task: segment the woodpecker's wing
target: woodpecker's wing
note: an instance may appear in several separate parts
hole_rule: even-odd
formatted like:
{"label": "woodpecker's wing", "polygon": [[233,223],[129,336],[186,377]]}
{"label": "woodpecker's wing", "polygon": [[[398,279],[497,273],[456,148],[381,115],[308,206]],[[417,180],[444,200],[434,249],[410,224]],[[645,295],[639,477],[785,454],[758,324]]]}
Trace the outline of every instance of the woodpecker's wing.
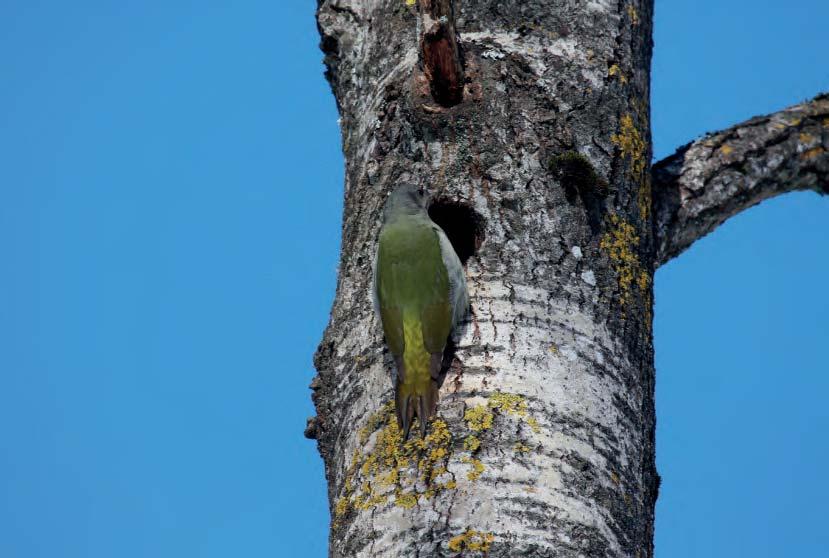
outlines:
{"label": "woodpecker's wing", "polygon": [[444,232],[436,223],[433,227],[436,229],[440,242],[441,253],[444,264],[446,268],[449,281],[449,299],[452,310],[452,323],[453,327],[457,326],[465,317],[468,311],[469,305],[469,300],[466,279],[464,270],[459,258],[450,241]]}

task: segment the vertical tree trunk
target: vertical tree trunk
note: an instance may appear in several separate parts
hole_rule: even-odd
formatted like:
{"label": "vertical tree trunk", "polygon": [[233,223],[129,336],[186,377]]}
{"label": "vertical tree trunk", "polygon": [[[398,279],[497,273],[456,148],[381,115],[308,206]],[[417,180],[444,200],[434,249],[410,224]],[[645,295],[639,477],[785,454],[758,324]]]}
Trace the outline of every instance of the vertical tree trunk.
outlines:
{"label": "vertical tree trunk", "polygon": [[[652,1],[455,0],[453,8],[453,38],[461,65],[455,73],[448,44],[444,89],[460,74],[462,92],[449,102],[436,98],[434,70],[426,54],[423,6],[404,0],[321,0],[317,16],[328,73],[341,113],[346,172],[343,242],[336,299],[315,363],[319,374],[312,385],[318,415],[307,433],[317,439],[326,468],[332,517],[330,556],[475,556],[652,556],[653,509],[659,480],[654,467],[654,375],[651,326],[653,251],[651,219],[649,97]],[[439,201],[435,211],[466,260],[473,314],[459,338],[441,393],[438,415],[426,440],[402,443],[390,408],[392,367],[371,302],[371,268],[385,193],[403,180],[424,185]]]}

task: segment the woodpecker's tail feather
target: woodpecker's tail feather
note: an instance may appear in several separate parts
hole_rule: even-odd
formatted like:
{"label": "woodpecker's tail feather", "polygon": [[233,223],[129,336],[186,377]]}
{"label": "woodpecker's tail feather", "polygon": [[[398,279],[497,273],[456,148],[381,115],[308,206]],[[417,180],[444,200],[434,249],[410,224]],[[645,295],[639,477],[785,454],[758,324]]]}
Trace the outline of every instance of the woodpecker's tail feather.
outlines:
{"label": "woodpecker's tail feather", "polygon": [[421,438],[425,438],[427,429],[428,421],[435,416],[438,397],[438,386],[436,381],[432,380],[426,393],[422,394],[407,394],[405,395],[401,392],[400,385],[396,386],[395,393],[396,413],[398,424],[403,434],[403,441],[408,440],[409,434],[413,424],[414,417],[417,416],[419,422]]}

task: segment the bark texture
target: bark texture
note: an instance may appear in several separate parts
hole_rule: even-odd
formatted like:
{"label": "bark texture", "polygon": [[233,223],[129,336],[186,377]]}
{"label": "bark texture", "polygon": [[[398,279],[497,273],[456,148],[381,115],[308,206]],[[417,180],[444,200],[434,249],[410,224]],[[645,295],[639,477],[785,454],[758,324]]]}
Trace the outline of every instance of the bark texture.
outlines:
{"label": "bark texture", "polygon": [[710,232],[729,217],[768,198],[794,190],[811,190],[829,194],[829,96],[821,95],[807,103],[799,104],[773,114],[755,118],[724,131],[709,135],[681,148],[673,155],[655,165],[653,171],[657,265],[664,263],[689,247],[694,241]]}
{"label": "bark texture", "polygon": [[[329,79],[340,109],[346,167],[342,251],[332,316],[314,360],[318,374],[311,386],[317,411],[305,434],[316,439],[325,463],[331,509],[330,556],[335,557],[518,556],[651,557],[653,512],[659,484],[654,464],[654,377],[652,339],[652,280],[657,252],[653,233],[668,228],[653,219],[651,192],[649,100],[652,0],[619,1],[473,0],[449,2],[463,75],[463,90],[458,103],[442,103],[436,97],[430,59],[421,44],[423,12],[406,0],[319,0],[318,21]],[[435,420],[426,439],[402,444],[391,406],[392,366],[371,301],[371,269],[385,196],[400,181],[424,186],[438,201],[433,213],[465,260],[473,309],[468,325],[456,335]],[[660,200],[660,215],[672,211]]]}

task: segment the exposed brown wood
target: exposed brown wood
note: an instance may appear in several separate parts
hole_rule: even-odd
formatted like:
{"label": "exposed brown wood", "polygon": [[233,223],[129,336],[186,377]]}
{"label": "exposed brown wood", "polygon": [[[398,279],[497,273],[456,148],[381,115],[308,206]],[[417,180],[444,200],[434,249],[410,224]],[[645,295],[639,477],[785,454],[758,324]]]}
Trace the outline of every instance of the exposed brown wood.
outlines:
{"label": "exposed brown wood", "polygon": [[422,20],[422,31],[420,41],[421,54],[424,72],[429,82],[432,96],[436,102],[443,106],[452,106],[462,102],[464,83],[464,73],[458,45],[458,38],[455,24],[452,0],[419,0]]}

